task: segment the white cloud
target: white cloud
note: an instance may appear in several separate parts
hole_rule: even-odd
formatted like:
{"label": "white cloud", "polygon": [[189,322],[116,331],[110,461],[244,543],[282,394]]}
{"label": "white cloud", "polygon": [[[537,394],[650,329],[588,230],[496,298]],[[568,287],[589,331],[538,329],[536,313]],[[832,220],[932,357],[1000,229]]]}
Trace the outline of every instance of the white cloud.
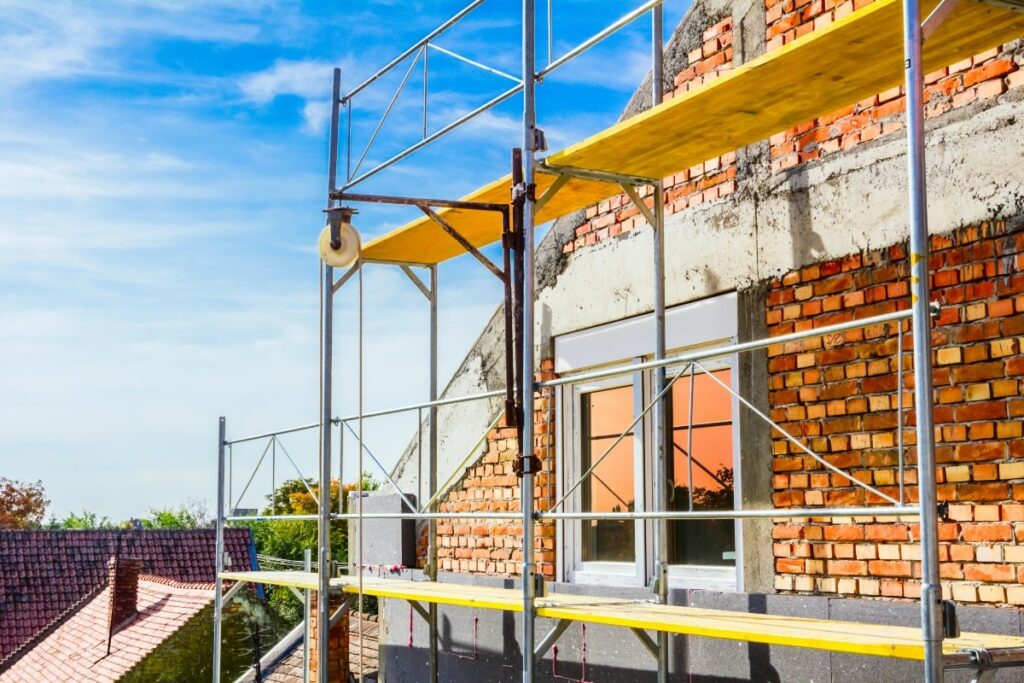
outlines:
{"label": "white cloud", "polygon": [[305,100],[301,110],[304,121],[304,130],[311,134],[319,135],[323,133],[330,116],[331,108],[329,95],[332,85],[334,64],[318,60],[277,60],[269,69],[245,75],[238,81],[238,85],[247,101],[260,105],[265,105],[282,96],[295,96]]}
{"label": "white cloud", "polygon": [[[140,72],[124,63],[124,56],[116,48],[151,37],[178,39],[197,42],[214,42],[227,45],[271,41],[279,38],[271,28],[277,26],[286,31],[299,28],[290,13],[273,1],[201,0],[123,0],[94,4],[57,0],[38,2],[34,0],[10,0],[0,4],[0,88],[15,87],[38,81],[74,78],[92,75],[124,79],[151,78],[153,74]],[[272,10],[277,19],[273,24],[259,22]]]}
{"label": "white cloud", "polygon": [[240,79],[239,86],[246,99],[257,104],[267,104],[279,96],[292,95],[307,99],[320,97],[331,89],[333,64],[318,60],[277,60],[272,67],[260,72],[249,74]]}

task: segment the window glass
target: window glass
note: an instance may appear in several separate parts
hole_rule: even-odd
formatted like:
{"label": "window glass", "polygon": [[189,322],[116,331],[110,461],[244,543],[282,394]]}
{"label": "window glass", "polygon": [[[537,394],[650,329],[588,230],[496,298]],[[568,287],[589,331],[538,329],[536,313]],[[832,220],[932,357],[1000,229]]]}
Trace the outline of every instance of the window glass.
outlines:
{"label": "window glass", "polygon": [[[712,379],[698,371],[693,378],[692,430],[690,405],[691,379],[687,374],[677,380],[671,391],[672,456],[669,461],[671,487],[668,506],[670,510],[684,511],[690,509],[691,485],[689,479],[692,473],[693,510],[733,509],[733,462],[732,396]],[[731,566],[735,564],[735,545],[734,522],[730,520],[678,520],[669,522],[669,561],[673,564]],[[726,368],[712,372],[725,385],[731,386],[731,370]]]}
{"label": "window glass", "polygon": [[[594,470],[581,486],[583,511],[615,512],[635,510],[633,430],[611,449],[612,445],[633,420],[633,386],[626,386],[583,394],[581,409],[581,475],[597,462]],[[635,524],[631,521],[583,520],[582,525],[582,560],[587,561],[633,562],[635,555]]]}

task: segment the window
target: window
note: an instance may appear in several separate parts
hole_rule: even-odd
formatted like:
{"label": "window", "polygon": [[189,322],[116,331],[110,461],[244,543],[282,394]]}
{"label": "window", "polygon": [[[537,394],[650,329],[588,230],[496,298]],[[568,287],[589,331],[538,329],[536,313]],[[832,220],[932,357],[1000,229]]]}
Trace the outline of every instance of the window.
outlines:
{"label": "window", "polygon": [[[653,398],[653,371],[640,371],[596,384],[565,386],[558,395],[560,491],[565,491],[593,468],[566,502],[564,509],[589,512],[637,511],[651,508],[652,412],[636,419]],[[669,368],[669,381],[680,371],[669,393],[668,427],[671,433],[671,452],[666,454],[670,511],[733,509],[739,439],[735,419],[738,402],[720,383],[732,388],[735,381],[733,357],[702,362],[715,379],[698,369]],[[559,574],[568,581],[617,585],[646,585],[653,572],[652,521],[573,520],[559,523],[559,536],[563,541],[559,558]],[[738,588],[738,529],[734,520],[675,520],[668,522],[670,583],[674,586],[727,590]],[[556,338],[556,370],[566,376],[598,366],[648,359],[653,323],[648,315]],[[667,341],[673,353],[709,344],[720,345],[734,341],[736,326],[736,295],[728,295],[667,311]]]}
{"label": "window", "polygon": [[[626,386],[583,393],[581,397],[581,413],[582,435],[580,472],[585,473],[593,466],[593,471],[582,485],[582,510],[589,512],[635,511],[635,489],[633,441],[634,431],[630,430],[624,438],[618,439],[633,420],[633,391],[631,386]],[[581,534],[582,546],[582,561],[587,562],[633,562],[635,557],[635,531],[633,522],[612,520],[586,520]]]}
{"label": "window", "polygon": [[[668,508],[677,511],[730,509],[734,507],[733,397],[710,377],[698,371],[692,378],[687,374],[676,380],[671,389],[671,403],[672,455],[668,460],[668,476],[671,483]],[[675,565],[735,566],[736,541],[733,520],[674,520],[669,522],[669,563]],[[731,387],[732,368],[725,367],[712,371],[713,375],[724,384]]]}

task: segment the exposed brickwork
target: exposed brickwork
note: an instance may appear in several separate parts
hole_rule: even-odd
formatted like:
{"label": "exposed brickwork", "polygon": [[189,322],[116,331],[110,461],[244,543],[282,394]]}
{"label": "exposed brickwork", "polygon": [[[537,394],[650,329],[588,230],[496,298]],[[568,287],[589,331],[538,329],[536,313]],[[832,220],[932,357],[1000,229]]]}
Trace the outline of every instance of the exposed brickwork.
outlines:
{"label": "exposed brickwork", "polygon": [[108,628],[112,631],[136,614],[137,609],[139,576],[143,565],[142,559],[132,558],[111,558],[109,565],[109,578],[110,602],[108,616]]}
{"label": "exposed brickwork", "polygon": [[[724,197],[735,191],[737,169],[735,152],[730,152],[674,174],[664,179],[665,214],[672,214],[703,203]],[[674,89],[664,94],[666,101],[712,81],[733,68],[732,19],[727,18],[711,26],[704,32],[702,45],[689,53],[687,67],[674,77]],[[563,252],[568,253],[647,225],[647,221],[625,194],[613,197],[587,209],[585,222],[577,228],[575,239],[563,245]],[[643,187],[640,193],[649,207],[653,205],[652,190]]]}
{"label": "exposed brickwork", "polygon": [[[439,505],[440,511],[467,513],[464,519],[440,521],[438,525],[438,557],[440,570],[510,576],[520,574],[522,558],[522,524],[513,520],[473,520],[472,512],[517,512],[521,510],[519,479],[512,469],[519,452],[515,428],[505,426],[503,421],[488,435],[486,450],[451,489]],[[550,389],[537,393],[535,404],[535,453],[542,463],[542,471],[534,476],[536,510],[547,510],[554,501],[554,431],[553,395]],[[553,577],[555,564],[555,525],[549,521],[535,525],[535,555],[537,571],[545,576]],[[543,360],[537,381],[554,378],[553,360]],[[425,538],[421,538],[419,552],[421,564],[425,559],[426,549]]]}
{"label": "exposed brickwork", "polygon": [[[902,129],[904,125],[905,100],[902,86],[887,91],[771,137],[772,170],[778,171],[840,151]],[[1019,68],[1024,56],[1019,49],[1019,41],[998,47],[927,75],[925,93],[926,117],[934,117],[977,100],[997,97],[1010,88],[1024,84]],[[767,50],[775,49],[805,34],[828,25],[869,4],[870,0],[765,0]]]}
{"label": "exposed brickwork", "polygon": [[[346,683],[349,679],[349,618],[340,618],[330,629],[328,647],[328,656],[327,679],[328,683]],[[310,612],[309,627],[309,667],[311,680],[319,680],[317,673],[319,669],[319,631],[318,610],[312,608]],[[332,595],[331,606],[332,613],[341,603],[340,595],[336,601]],[[318,593],[314,591],[310,593],[311,605],[317,605]]]}
{"label": "exposed brickwork", "polygon": [[[1024,511],[1024,443],[1020,419],[1024,414],[1019,381],[1024,372],[1024,232],[1000,222],[983,224],[931,239],[932,296],[942,307],[933,331],[939,500],[952,502],[949,520],[940,525],[942,572],[947,593],[957,600],[1024,604]],[[897,337],[895,325],[878,325],[834,335],[772,346],[768,351],[771,417],[831,463],[892,497],[898,496]],[[793,520],[775,524],[776,587],[785,590],[833,592],[874,596],[916,597],[919,553],[917,524],[860,518],[844,520]],[[767,320],[772,336],[908,308],[907,251],[899,245],[795,270],[774,282],[768,296]],[[776,432],[773,436],[774,503],[777,507],[878,504],[883,500],[828,471]],[[914,463],[911,336],[904,323],[904,350],[907,463]],[[915,471],[905,471],[907,499],[917,501]]]}

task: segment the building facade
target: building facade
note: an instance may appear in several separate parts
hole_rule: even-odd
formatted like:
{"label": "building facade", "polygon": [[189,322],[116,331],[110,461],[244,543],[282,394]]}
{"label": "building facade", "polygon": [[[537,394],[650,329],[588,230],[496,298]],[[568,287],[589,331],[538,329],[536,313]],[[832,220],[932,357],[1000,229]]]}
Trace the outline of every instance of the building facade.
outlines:
{"label": "building facade", "polygon": [[[932,292],[939,309],[933,328],[942,577],[945,596],[963,605],[984,604],[1004,610],[961,609],[963,627],[1018,634],[1024,594],[1024,399],[1024,153],[1024,50],[1018,40],[929,74],[925,82]],[[903,92],[895,88],[665,178],[667,339],[670,353],[800,331],[910,308]],[[671,378],[671,509],[830,507],[881,503],[883,499],[851,483],[853,478],[894,499],[916,503],[911,339],[907,322],[877,325],[718,359],[693,373]],[[916,625],[920,557],[915,521],[857,517],[670,522],[671,596],[676,603]],[[652,229],[623,195],[556,222],[538,249],[538,361],[544,379],[652,357]],[[579,475],[600,460],[591,477],[567,498],[566,510],[637,510],[650,504],[650,422],[638,412],[653,397],[649,372],[606,381],[546,390],[536,398],[536,452],[544,466],[535,481],[538,510],[553,507]],[[757,0],[749,2],[696,1],[666,47],[665,98],[676,97],[869,3],[861,0]],[[448,580],[500,584],[520,572],[521,525],[473,519],[472,512],[519,510],[515,430],[498,424],[477,459],[446,492],[440,510],[465,513],[465,519],[438,523],[439,568]],[[649,522],[562,522],[536,525],[537,572],[571,590],[647,596],[654,563]],[[911,665],[761,646],[676,638],[672,669],[706,680],[863,680],[868,670],[885,679],[915,671]],[[551,665],[552,675],[627,680],[654,665],[640,647],[613,630],[569,631]],[[517,661],[513,616],[444,613],[452,635],[445,648],[452,677],[497,670]],[[458,406],[440,409],[440,481],[444,480],[501,407]],[[499,311],[449,385],[448,396],[503,387]],[[402,681],[422,667],[425,634],[392,605],[382,622],[381,662]],[[413,445],[394,472],[399,485],[416,492]],[[648,108],[650,83],[643,83],[623,116]],[[473,644],[490,634],[506,644],[482,654]],[[830,471],[804,451],[802,443],[846,474]]]}

